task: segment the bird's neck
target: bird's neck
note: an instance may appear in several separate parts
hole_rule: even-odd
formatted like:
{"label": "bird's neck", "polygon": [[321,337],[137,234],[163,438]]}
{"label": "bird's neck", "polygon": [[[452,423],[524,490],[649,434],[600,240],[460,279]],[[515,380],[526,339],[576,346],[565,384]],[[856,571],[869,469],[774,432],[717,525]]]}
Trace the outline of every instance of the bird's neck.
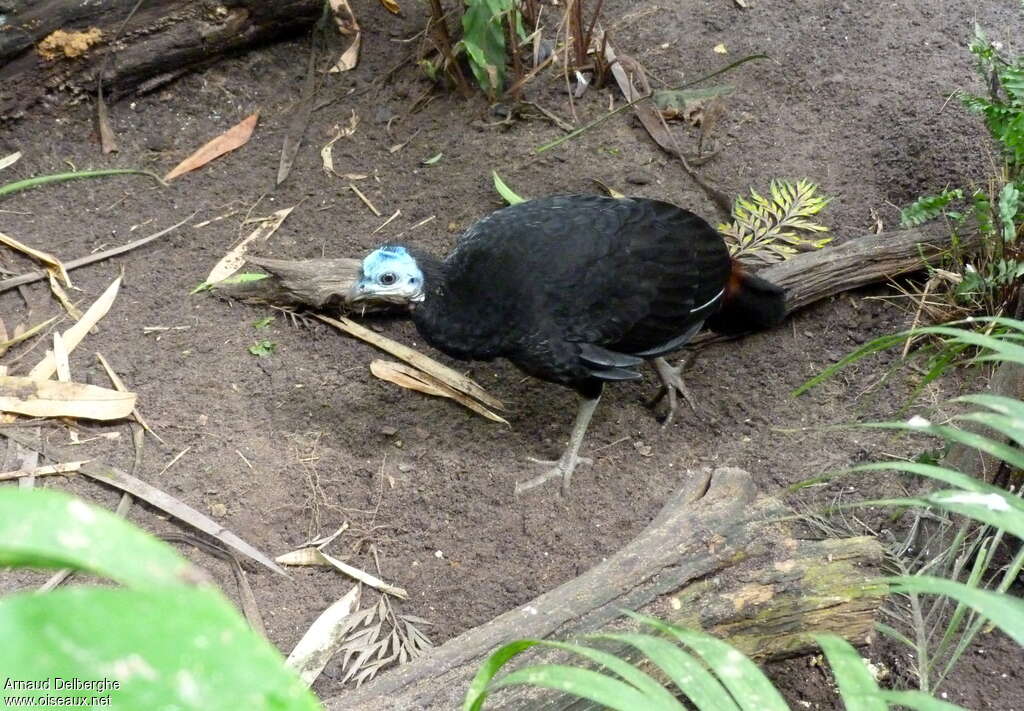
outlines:
{"label": "bird's neck", "polygon": [[452,279],[446,263],[428,254],[415,250],[413,254],[424,278],[424,299],[412,307],[412,318],[419,332],[430,345],[451,356],[462,359],[486,360],[497,356],[503,334],[488,325],[494,323],[493,314],[497,309],[487,294],[476,294],[478,286],[461,280]]}

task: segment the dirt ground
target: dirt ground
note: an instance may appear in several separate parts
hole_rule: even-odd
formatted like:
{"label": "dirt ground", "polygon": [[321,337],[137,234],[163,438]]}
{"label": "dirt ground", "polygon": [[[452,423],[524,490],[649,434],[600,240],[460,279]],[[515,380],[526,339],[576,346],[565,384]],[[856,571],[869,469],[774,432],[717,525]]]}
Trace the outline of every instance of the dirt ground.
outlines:
{"label": "dirt ground", "polygon": [[[141,477],[215,518],[260,549],[277,556],[348,521],[351,527],[333,549],[355,565],[375,572],[374,545],[383,577],[410,591],[404,611],[431,620],[430,637],[438,644],[581,573],[641,530],[692,468],[726,464],[749,469],[765,492],[868,458],[919,452],[923,445],[817,426],[892,416],[905,401],[899,380],[879,385],[891,356],[863,363],[799,400],[790,390],[867,339],[907,326],[908,315],[885,287],[838,297],[804,310],[771,332],[703,348],[687,376],[702,413],[684,412],[666,432],[644,404],[655,388],[655,378],[608,387],[583,448],[595,463],[576,472],[572,495],[563,501],[551,490],[512,500],[513,484],[537,473],[525,455],[556,456],[569,430],[575,395],[525,377],[508,363],[474,364],[468,372],[509,406],[511,428],[489,422],[451,403],[397,388],[370,375],[367,366],[380,353],[324,327],[294,327],[280,314],[262,331],[253,322],[274,312],[189,293],[250,225],[244,219],[297,205],[280,230],[255,252],[282,258],[360,255],[385,240],[402,238],[444,254],[464,227],[501,204],[489,181],[494,168],[523,195],[595,191],[594,178],[623,192],[666,199],[715,219],[715,208],[672,159],[660,151],[632,119],[621,115],[532,163],[529,152],[562,132],[544,119],[523,119],[504,126],[483,100],[439,94],[410,113],[429,83],[413,65],[398,70],[391,81],[347,97],[396,63],[425,22],[415,2],[397,19],[369,1],[355,4],[364,32],[362,60],[354,72],[326,77],[319,98],[340,98],[314,114],[289,180],[272,190],[280,148],[305,75],[308,40],[286,41],[190,74],[158,92],[111,106],[121,152],[102,157],[91,107],[41,108],[0,135],[0,156],[19,149],[25,158],[0,174],[2,182],[69,169],[142,166],[163,174],[200,144],[259,108],[260,124],[249,145],[162,189],[141,178],[78,181],[22,193],[0,205],[2,232],[67,259],[151,233],[198,211],[191,225],[129,255],[76,271],[73,298],[90,303],[122,268],[125,285],[111,312],[71,359],[76,379],[108,384],[92,353],[102,352],[139,397],[139,409],[167,446],[148,438]],[[701,170],[731,195],[766,186],[771,178],[809,178],[834,199],[823,217],[840,241],[898,225],[898,209],[919,194],[983,178],[992,159],[980,122],[948,97],[957,88],[975,87],[966,45],[975,21],[1006,43],[1019,42],[1024,33],[1016,0],[773,3],[760,0],[744,11],[731,0],[667,3],[609,0],[603,13],[616,47],[643,62],[656,84],[677,85],[748,54],[766,52],[774,61],[748,64],[726,78],[737,87],[713,140],[720,153]],[[318,613],[349,589],[351,581],[321,569],[296,569],[288,579],[255,568],[250,575],[272,642],[287,653]],[[1020,650],[997,636],[983,637],[947,688],[947,699],[977,710],[1024,707]],[[775,666],[773,673],[797,708],[838,709],[825,675],[800,658]],[[10,329],[60,312],[46,287],[0,294],[0,313]],[[384,215],[375,217],[342,180],[321,170],[319,149],[354,112],[360,119],[355,134],[334,144],[335,169],[372,176],[356,184]],[[132,456],[127,427],[87,425],[85,434],[121,431],[120,440],[82,444],[81,453],[128,469]],[[526,97],[568,120],[574,120],[561,76],[547,75],[529,85]],[[900,492],[899,482],[879,478],[819,488],[814,501]],[[603,88],[575,101],[576,122],[588,122],[621,101],[617,90]],[[880,643],[866,652],[905,683],[912,678],[905,652]],[[113,507],[117,494],[79,480],[54,478],[44,482]],[[411,323],[382,319],[373,323],[390,337],[424,348]],[[234,594],[230,571],[198,550],[184,551]],[[175,527],[146,506],[135,506],[131,519],[155,532]],[[18,375],[42,354],[15,349],[1,359]],[[339,692],[335,666],[314,687],[325,698]],[[248,347],[266,338],[277,345],[268,358],[251,355]],[[0,266],[17,274],[29,265],[4,253]],[[65,428],[46,429],[51,442],[68,444]],[[677,129],[692,146],[696,130]]]}

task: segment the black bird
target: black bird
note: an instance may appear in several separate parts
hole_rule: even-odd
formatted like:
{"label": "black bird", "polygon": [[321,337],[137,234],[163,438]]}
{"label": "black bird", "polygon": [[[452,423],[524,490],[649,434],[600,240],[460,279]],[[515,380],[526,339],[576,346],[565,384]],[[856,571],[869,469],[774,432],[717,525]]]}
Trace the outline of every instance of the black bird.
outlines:
{"label": "black bird", "polygon": [[517,486],[517,492],[560,475],[563,492],[567,491],[583,439],[606,382],[641,378],[636,369],[645,361],[652,361],[669,396],[669,419],[677,407],[676,391],[687,396],[679,369],[669,365],[664,356],[683,347],[703,326],[728,335],[770,327],[784,319],[784,290],[746,272],[731,257],[722,236],[699,216],[666,202],[651,199],[569,195],[535,199],[500,209],[477,222],[462,235],[454,251],[443,261],[414,248],[393,244],[380,247],[363,259],[361,276],[352,289],[350,301],[375,300],[407,305],[419,333],[432,347],[463,361],[506,358],[532,376],[575,389],[582,398],[567,448],[549,471]]}

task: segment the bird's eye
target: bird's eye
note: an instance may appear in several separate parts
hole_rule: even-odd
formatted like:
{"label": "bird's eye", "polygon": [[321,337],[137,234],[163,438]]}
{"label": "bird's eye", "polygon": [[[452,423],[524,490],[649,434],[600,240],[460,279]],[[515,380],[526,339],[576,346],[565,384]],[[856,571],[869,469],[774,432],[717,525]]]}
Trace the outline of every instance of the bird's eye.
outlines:
{"label": "bird's eye", "polygon": [[387,286],[393,285],[397,281],[397,277],[394,273],[388,272],[383,274],[379,277],[379,281],[382,285]]}

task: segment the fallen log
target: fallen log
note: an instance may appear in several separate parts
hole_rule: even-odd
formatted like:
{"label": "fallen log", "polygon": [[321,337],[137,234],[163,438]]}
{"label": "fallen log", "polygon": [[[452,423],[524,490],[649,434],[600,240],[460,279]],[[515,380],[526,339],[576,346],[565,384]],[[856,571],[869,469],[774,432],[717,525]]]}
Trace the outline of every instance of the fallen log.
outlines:
{"label": "fallen log", "polygon": [[98,74],[102,71],[105,94],[113,100],[128,93],[152,90],[189,71],[211,64],[225,56],[262,43],[287,37],[308,29],[321,15],[324,0],[236,0],[224,4],[206,3],[193,0],[157,0],[141,3],[119,37],[118,30],[136,6],[136,0],[94,0],[90,2],[69,2],[65,0],[11,0],[0,7],[0,119],[15,118],[49,92],[60,91],[71,98],[94,93]]}
{"label": "fallen log", "polygon": [[[939,222],[916,228],[865,236],[848,240],[841,245],[799,254],[786,261],[763,268],[758,274],[786,289],[788,313],[830,296],[920,270],[928,264],[938,264],[951,247],[951,238],[948,228]],[[214,292],[225,297],[292,308],[332,309],[344,306],[348,292],[359,274],[360,260],[348,258],[293,260],[250,258],[249,262],[266,270],[271,277],[254,282],[214,285]],[[970,249],[972,242],[960,237],[960,249]],[[373,307],[379,310],[389,308],[381,305]]]}
{"label": "fallen log", "polygon": [[[778,521],[789,512],[779,499],[760,494],[748,473],[735,467],[694,472],[646,529],[618,552],[579,577],[441,645],[426,656],[387,672],[372,683],[325,700],[329,711],[364,711],[460,708],[461,699],[483,659],[498,646],[517,638],[576,639],[588,633],[634,631],[637,625],[620,613],[624,609],[636,610],[720,636],[759,662],[815,651],[811,634],[836,633],[856,645],[868,644],[885,587],[876,582],[882,560],[881,545],[871,537],[813,540],[795,538],[792,524]],[[487,708],[549,710],[588,708],[577,700],[529,689],[513,689],[495,696]],[[527,663],[560,663],[563,657],[545,650],[525,655]]]}

